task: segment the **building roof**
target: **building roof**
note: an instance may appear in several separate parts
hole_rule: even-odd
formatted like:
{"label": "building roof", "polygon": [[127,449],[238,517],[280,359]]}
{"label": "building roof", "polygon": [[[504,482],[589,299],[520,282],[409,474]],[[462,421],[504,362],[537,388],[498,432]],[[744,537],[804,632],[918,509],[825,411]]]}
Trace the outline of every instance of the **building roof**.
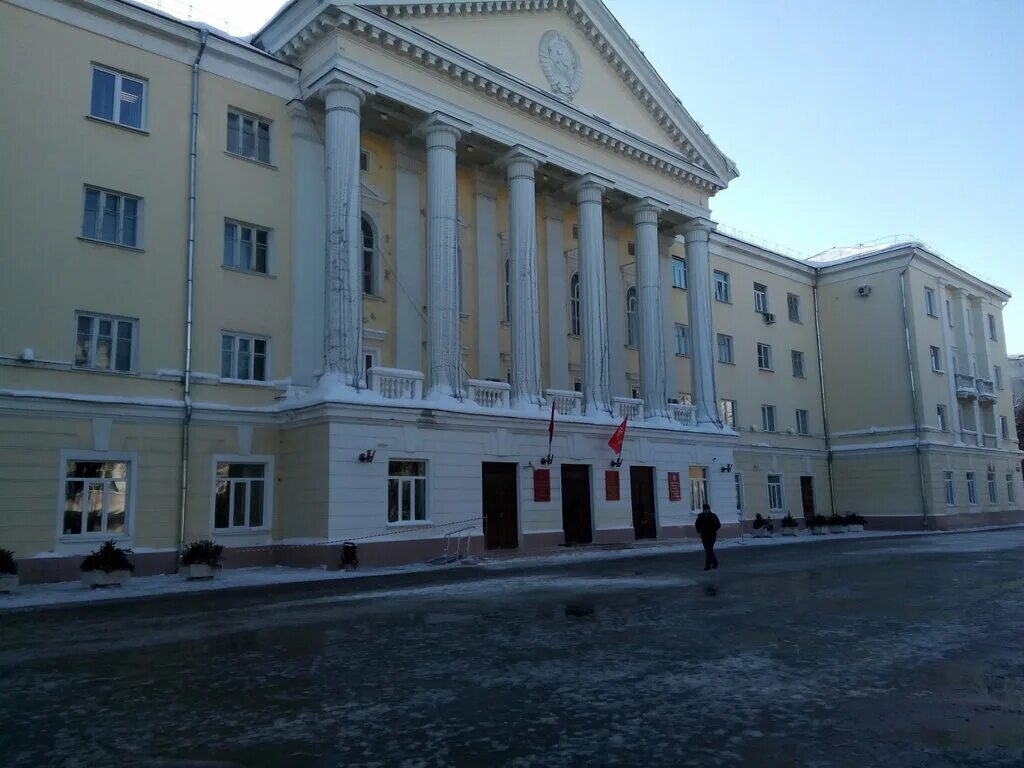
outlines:
{"label": "building roof", "polygon": [[927,248],[923,243],[908,235],[896,235],[882,239],[850,246],[835,246],[805,259],[809,263],[818,266],[830,266],[845,263],[891,251],[914,247]]}

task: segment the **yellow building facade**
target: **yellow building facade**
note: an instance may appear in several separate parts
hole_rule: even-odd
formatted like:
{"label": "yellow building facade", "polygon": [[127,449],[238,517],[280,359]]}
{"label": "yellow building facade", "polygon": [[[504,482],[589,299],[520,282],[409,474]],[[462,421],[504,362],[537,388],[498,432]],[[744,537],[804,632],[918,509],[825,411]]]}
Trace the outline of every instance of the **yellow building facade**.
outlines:
{"label": "yellow building facade", "polygon": [[[364,565],[425,560],[462,537],[476,549],[540,550],[551,546],[690,536],[697,508],[708,500],[732,532],[755,517],[859,512],[878,528],[940,528],[1020,520],[1023,494],[1001,317],[1007,294],[953,266],[919,243],[902,243],[796,260],[716,230],[710,204],[737,174],[598,0],[523,0],[511,3],[290,3],[251,40],[240,40],[117,0],[12,0],[0,5],[4,103],[35,105],[0,120],[6,278],[0,286],[0,544],[16,551],[25,581],[74,578],[80,557],[111,537],[134,549],[141,573],[173,571],[181,543],[212,537],[229,548],[225,563],[339,566],[342,542],[357,542]],[[628,430],[621,458],[606,443],[624,420]]]}

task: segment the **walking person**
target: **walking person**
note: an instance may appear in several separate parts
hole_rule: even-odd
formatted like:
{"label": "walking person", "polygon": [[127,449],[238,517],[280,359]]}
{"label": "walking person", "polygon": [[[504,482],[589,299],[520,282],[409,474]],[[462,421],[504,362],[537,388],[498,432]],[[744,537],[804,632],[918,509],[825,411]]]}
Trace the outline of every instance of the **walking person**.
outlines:
{"label": "walking person", "polygon": [[705,552],[705,571],[718,567],[718,561],[714,551],[718,530],[722,527],[719,518],[711,509],[710,504],[704,503],[702,512],[697,517],[695,523],[696,532],[700,535]]}

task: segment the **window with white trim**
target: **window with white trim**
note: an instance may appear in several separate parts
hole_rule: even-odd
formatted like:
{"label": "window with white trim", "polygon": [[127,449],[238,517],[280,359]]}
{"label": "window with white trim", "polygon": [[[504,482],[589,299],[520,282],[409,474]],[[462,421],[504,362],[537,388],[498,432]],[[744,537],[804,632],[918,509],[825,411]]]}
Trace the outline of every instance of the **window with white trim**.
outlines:
{"label": "window with white trim", "polygon": [[784,507],[784,499],[782,477],[780,474],[767,474],[767,481],[769,511],[777,513],[781,513]]}
{"label": "window with white trim", "polygon": [[947,506],[955,506],[955,494],[954,473],[951,471],[944,471],[944,486],[946,502]]}
{"label": "window with white trim", "polygon": [[92,69],[90,116],[132,128],[142,130],[144,126],[146,99],[146,80],[122,74],[118,72],[94,65]]}
{"label": "window with white trim", "polygon": [[224,266],[264,274],[268,273],[270,241],[270,231],[263,228],[231,221],[225,219],[224,230],[224,245],[223,262]]}
{"label": "window with white trim", "polygon": [[232,154],[259,162],[269,164],[271,159],[270,146],[270,121],[266,119],[247,114],[234,110],[229,110],[227,114],[227,152]]}
{"label": "window with white trim", "polygon": [[994,341],[998,340],[997,330],[995,317],[992,313],[987,314],[987,319],[989,335],[990,340]]}
{"label": "window with white trim", "polygon": [[801,322],[800,301],[800,296],[790,293],[787,296],[787,301],[789,320],[793,322]]}
{"label": "window with white trim", "polygon": [[135,343],[137,321],[132,319],[77,313],[76,318],[76,335],[74,363],[75,367],[109,371],[130,372],[135,369]]}
{"label": "window with white trim", "polygon": [[268,343],[267,339],[253,336],[223,333],[221,337],[221,378],[248,381],[267,381],[267,361]]}
{"label": "window with white trim", "polygon": [[987,482],[989,503],[994,505],[998,502],[997,495],[996,475],[995,472],[987,472]]}
{"label": "window with white trim", "polygon": [[1000,416],[1000,427],[1001,437],[1004,439],[1009,439],[1009,431],[1008,420],[1006,416]]}
{"label": "window with white trim", "polygon": [[1007,472],[1005,476],[1007,488],[1007,496],[1009,504],[1015,503],[1015,489],[1014,474],[1011,472]]}
{"label": "window with white trim", "polygon": [[937,412],[939,429],[944,432],[948,430],[947,413],[946,406],[941,404],[937,406]]}
{"label": "window with white trim", "polygon": [[730,427],[736,427],[736,419],[737,401],[728,399],[719,399],[719,413],[723,424]]}
{"label": "window with white trim", "polygon": [[806,436],[810,434],[809,423],[809,411],[802,409],[796,409],[796,416],[797,434]]}
{"label": "window with white trim", "polygon": [[948,298],[945,301],[947,317],[948,321],[948,325],[951,329],[955,327],[954,319],[952,311],[951,302]]}
{"label": "window with white trim", "polygon": [[364,214],[361,218],[362,252],[362,292],[367,295],[377,295],[376,266],[376,234],[372,224]]}
{"label": "window with white trim", "polygon": [[264,529],[269,527],[269,495],[266,488],[267,476],[267,464],[262,462],[217,462],[214,508],[214,530],[241,530]]}
{"label": "window with white trim", "polygon": [[935,292],[932,288],[926,287],[925,290],[925,306],[927,314],[930,316],[937,317],[936,299]]}
{"label": "window with white trim", "polygon": [[792,373],[793,377],[804,378],[804,354],[800,351],[792,350],[791,354],[792,362]]}
{"label": "window with white trim", "polygon": [[676,354],[682,356],[689,356],[689,339],[688,326],[680,324],[675,324]]}
{"label": "window with white trim", "polygon": [[82,227],[83,238],[135,248],[139,247],[142,199],[121,193],[88,186],[85,186]]}
{"label": "window with white trim", "polygon": [[721,334],[717,334],[718,354],[718,362],[730,364],[734,363],[733,338],[731,335]]}
{"label": "window with white trim", "polygon": [[637,289],[631,285],[626,292],[626,310],[627,346],[635,346],[638,344],[639,332],[638,324],[639,320],[638,315],[638,302]]}
{"label": "window with white trim", "polygon": [[765,285],[757,283],[754,283],[754,304],[756,312],[763,314],[768,312],[768,302],[767,289]]}
{"label": "window with white trim", "polygon": [[687,281],[686,262],[684,258],[672,257],[672,282],[674,288],[687,289]]}
{"label": "window with white trim", "polygon": [[973,506],[977,504],[977,496],[975,476],[975,472],[971,471],[966,473],[966,480],[969,504]]}
{"label": "window with white trim", "polygon": [[773,405],[762,405],[761,409],[762,413],[762,428],[764,432],[776,432],[776,407]]}
{"label": "window with white trim", "polygon": [[941,351],[939,347],[935,346],[930,346],[930,358],[932,370],[935,372],[942,372],[941,361]]}
{"label": "window with white trim", "polygon": [[369,152],[365,150],[360,150],[360,171],[365,172],[369,171],[370,167],[370,156]]}
{"label": "window with white trim", "polygon": [[736,500],[736,507],[737,511],[742,511],[744,508],[742,473],[734,473],[734,480]]}
{"label": "window with white trim", "polygon": [[993,366],[994,382],[997,389],[1003,389],[1003,383],[1002,370],[1000,366]]}
{"label": "window with white trim", "polygon": [[570,334],[578,337],[581,333],[580,310],[581,307],[580,292],[580,284],[578,272],[574,272],[571,277],[570,282]]}
{"label": "window with white trim", "polygon": [[92,460],[66,455],[63,470],[64,497],[61,522],[62,536],[76,536],[101,538],[124,536],[128,528],[130,460]]}
{"label": "window with white trim", "polygon": [[636,257],[636,246],[634,241],[627,241],[627,255],[631,257]]}
{"label": "window with white trim", "polygon": [[389,464],[388,477],[388,524],[395,524],[423,522],[427,520],[426,462],[406,460],[390,460]]}
{"label": "window with white trim", "polygon": [[691,466],[688,473],[690,484],[691,512],[696,513],[700,513],[708,499],[707,467],[697,467]]}
{"label": "window with white trim", "polygon": [[731,303],[731,290],[729,274],[721,271],[714,270],[715,300],[725,303]]}
{"label": "window with white trim", "polygon": [[757,345],[757,360],[759,369],[767,371],[772,371],[771,350],[770,345],[759,343]]}

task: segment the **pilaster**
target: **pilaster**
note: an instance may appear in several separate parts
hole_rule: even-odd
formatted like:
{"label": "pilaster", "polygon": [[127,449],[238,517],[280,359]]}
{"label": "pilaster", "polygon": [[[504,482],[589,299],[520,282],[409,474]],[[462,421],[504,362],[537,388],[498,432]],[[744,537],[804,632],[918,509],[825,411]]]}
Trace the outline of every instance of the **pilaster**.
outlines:
{"label": "pilaster", "polygon": [[551,389],[570,390],[568,366],[568,310],[569,298],[567,272],[564,251],[564,207],[560,201],[548,197],[543,200],[543,217],[548,299],[546,312],[548,331],[548,351],[549,369],[547,373]]}
{"label": "pilaster", "polygon": [[500,260],[498,247],[497,214],[498,181],[486,172],[479,169],[474,173],[475,238],[477,265],[477,298],[478,304],[476,316],[477,326],[479,379],[503,379],[500,358],[499,321],[500,304],[498,290],[500,283]]}
{"label": "pilaster", "polygon": [[422,194],[421,190],[424,167],[423,148],[408,144],[397,138],[391,143],[395,159],[395,245],[396,281],[400,288],[395,294],[396,312],[396,367],[407,370],[422,371],[424,367],[424,315],[425,297],[424,228]]}
{"label": "pilaster", "polygon": [[691,340],[691,366],[693,381],[693,398],[698,425],[713,425],[722,427],[718,410],[715,371],[712,310],[711,305],[712,288],[709,249],[709,237],[716,225],[708,219],[694,218],[682,228],[686,244],[686,257],[689,281],[688,290],[689,325]]}

